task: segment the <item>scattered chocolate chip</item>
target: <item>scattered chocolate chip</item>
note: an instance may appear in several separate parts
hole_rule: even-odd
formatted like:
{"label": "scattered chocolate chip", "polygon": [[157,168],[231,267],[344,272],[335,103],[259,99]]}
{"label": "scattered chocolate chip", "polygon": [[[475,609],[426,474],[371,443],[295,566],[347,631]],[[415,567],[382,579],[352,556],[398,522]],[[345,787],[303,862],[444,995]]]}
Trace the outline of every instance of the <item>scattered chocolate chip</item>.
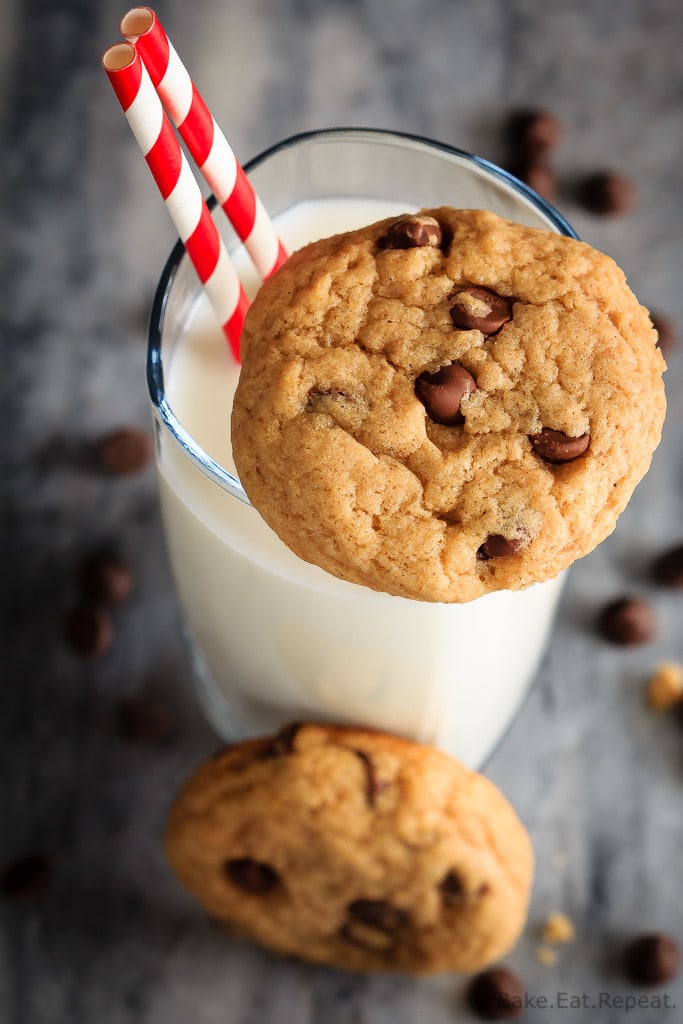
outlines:
{"label": "scattered chocolate chip", "polygon": [[670,317],[657,313],[651,313],[650,318],[655,329],[658,335],[658,346],[663,353],[669,353],[676,347],[678,339],[677,327],[674,321]]}
{"label": "scattered chocolate chip", "polygon": [[467,1002],[473,1013],[481,1019],[493,1021],[511,1019],[521,1015],[524,1003],[526,990],[520,979],[508,969],[498,967],[489,969],[475,976],[470,983],[467,992]]}
{"label": "scattered chocolate chip", "polygon": [[1,888],[5,899],[20,901],[36,899],[43,895],[51,880],[52,872],[50,862],[42,855],[33,854],[16,861],[6,867],[2,875]]}
{"label": "scattered chocolate chip", "polygon": [[538,109],[530,109],[514,112],[510,117],[507,130],[507,136],[509,145],[518,152],[529,155],[536,155],[546,153],[558,146],[564,136],[564,127],[562,121],[554,114],[546,110]]}
{"label": "scattered chocolate chip", "polygon": [[478,548],[476,555],[478,561],[485,561],[498,557],[506,557],[514,555],[520,551],[524,545],[524,541],[520,538],[507,538],[501,535],[495,534],[489,536],[485,542]]}
{"label": "scattered chocolate chip", "polygon": [[550,202],[554,201],[557,195],[557,176],[554,168],[540,156],[522,158],[512,162],[508,168],[512,174],[526,184],[544,199]]}
{"label": "scattered chocolate chip", "polygon": [[442,240],[442,231],[438,221],[433,217],[424,215],[402,217],[389,226],[385,234],[379,241],[380,248],[390,249],[404,249],[429,246],[440,247]]}
{"label": "scattered chocolate chip", "polygon": [[239,858],[224,862],[224,870],[229,879],[238,887],[252,894],[265,894],[276,888],[279,883],[279,876],[276,871],[267,864],[259,862],[251,858]]}
{"label": "scattered chocolate chip", "polygon": [[461,401],[477,390],[476,379],[463,367],[457,363],[451,363],[432,373],[424,372],[415,381],[415,394],[425,407],[430,419],[439,424],[451,426],[464,422],[464,417],[461,411]]}
{"label": "scattered chocolate chip", "polygon": [[637,195],[635,187],[630,179],[618,173],[609,171],[595,173],[587,177],[579,184],[578,193],[579,202],[588,210],[596,215],[611,216],[627,213],[635,206]]}
{"label": "scattered chocolate chip", "polygon": [[126,739],[134,742],[145,743],[154,743],[166,738],[172,733],[174,725],[173,715],[167,704],[160,700],[149,697],[138,696],[123,698],[118,702],[117,711],[118,723],[120,734]]}
{"label": "scattered chocolate chip", "polygon": [[450,310],[451,318],[455,327],[462,330],[469,330],[476,329],[487,335],[492,335],[499,331],[512,317],[511,300],[496,293],[488,288],[474,286],[462,290],[454,296],[453,303]]}
{"label": "scattered chocolate chip", "polygon": [[354,748],[354,752],[361,761],[364,767],[366,776],[366,798],[369,806],[374,806],[378,795],[386,788],[386,784],[378,777],[376,765],[370,756],[363,751]]}
{"label": "scattered chocolate chip", "polygon": [[683,542],[661,553],[655,560],[652,566],[652,575],[655,581],[663,586],[679,588],[683,586]]}
{"label": "scattered chocolate chip", "polygon": [[674,710],[674,714],[677,720],[679,726],[683,729],[683,701],[680,701],[676,706]]}
{"label": "scattered chocolate chip", "polygon": [[634,646],[646,643],[654,638],[656,627],[653,611],[649,603],[642,599],[631,597],[624,597],[612,601],[603,608],[598,617],[598,629],[602,636],[613,643],[624,646]]}
{"label": "scattered chocolate chip", "polygon": [[81,605],[68,613],[64,626],[64,636],[67,644],[73,652],[85,658],[94,658],[105,652],[110,646],[113,636],[113,630],[110,615],[103,609],[93,605]]}
{"label": "scattered chocolate chip", "polygon": [[624,952],[624,968],[627,976],[634,984],[646,986],[663,984],[676,976],[680,966],[680,950],[674,939],[667,934],[643,934],[629,943]]}
{"label": "scattered chocolate chip", "polygon": [[534,451],[545,461],[555,464],[565,463],[572,461],[585,453],[590,443],[590,433],[586,432],[580,436],[572,437],[562,432],[548,428],[543,428],[538,434],[529,436]]}
{"label": "scattered chocolate chip", "polygon": [[85,597],[97,603],[107,606],[113,606],[123,603],[129,596],[133,588],[133,574],[129,565],[120,558],[115,555],[103,552],[99,552],[90,556],[84,563],[81,573],[81,589]]}
{"label": "scattered chocolate chip", "polygon": [[408,913],[384,900],[376,900],[360,899],[352,902],[348,907],[348,914],[355,920],[372,928],[388,933],[392,933],[407,925],[410,919]]}
{"label": "scattered chocolate chip", "polygon": [[99,461],[103,468],[115,475],[125,475],[135,473],[143,469],[149,463],[152,453],[152,442],[149,434],[137,428],[131,427],[125,427],[110,433],[101,440],[96,448]]}

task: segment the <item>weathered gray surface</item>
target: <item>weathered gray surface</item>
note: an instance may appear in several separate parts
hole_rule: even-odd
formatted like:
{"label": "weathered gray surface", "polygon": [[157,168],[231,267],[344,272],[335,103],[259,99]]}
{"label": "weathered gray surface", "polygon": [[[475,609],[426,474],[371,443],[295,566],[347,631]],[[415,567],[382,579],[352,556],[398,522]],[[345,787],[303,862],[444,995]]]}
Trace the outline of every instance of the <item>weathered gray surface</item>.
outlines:
{"label": "weathered gray surface", "polygon": [[[98,62],[125,10],[109,0],[6,0],[0,15],[6,226],[3,230],[4,412],[10,495],[2,574],[7,595],[2,758],[2,864],[35,849],[54,858],[54,883],[42,902],[2,906],[0,1020],[13,1024],[336,1024],[437,1024],[469,1019],[461,1004],[459,980],[359,979],[283,962],[225,939],[178,889],[164,866],[158,839],[169,795],[189,769],[216,744],[194,703],[161,536],[153,472],[121,483],[102,478],[89,462],[89,445],[104,431],[123,423],[149,423],[143,372],[146,308],[174,234]],[[426,134],[496,159],[503,158],[499,127],[513,104],[545,103],[567,119],[567,139],[556,160],[565,179],[604,164],[622,168],[638,181],[642,203],[626,218],[600,223],[564,200],[558,204],[584,238],[618,258],[643,302],[683,320],[681,127],[683,10],[677,0],[621,1],[445,0],[255,0],[251,4],[166,0],[157,10],[243,161],[289,133],[334,124],[370,125]],[[532,697],[486,770],[504,787],[532,832],[539,865],[529,932],[509,962],[526,977],[531,994],[632,994],[614,966],[615,949],[640,927],[669,929],[683,942],[683,773],[680,731],[642,709],[642,679],[659,659],[683,658],[681,597],[652,589],[645,572],[650,556],[682,533],[683,350],[678,349],[667,377],[671,408],[663,446],[614,536],[573,570],[552,644]],[[135,598],[115,614],[116,640],[110,653],[90,665],[63,649],[60,621],[76,597],[75,566],[93,544],[117,539],[139,574]],[[597,642],[589,625],[602,601],[625,590],[652,595],[661,624],[658,642],[629,654]],[[176,737],[155,749],[127,745],[116,734],[114,708],[121,694],[166,694],[182,720]],[[665,989],[678,1009],[528,1011],[528,1020],[673,1022],[682,1018],[681,980]],[[551,970],[536,964],[534,925],[558,907],[576,922],[579,939]]]}

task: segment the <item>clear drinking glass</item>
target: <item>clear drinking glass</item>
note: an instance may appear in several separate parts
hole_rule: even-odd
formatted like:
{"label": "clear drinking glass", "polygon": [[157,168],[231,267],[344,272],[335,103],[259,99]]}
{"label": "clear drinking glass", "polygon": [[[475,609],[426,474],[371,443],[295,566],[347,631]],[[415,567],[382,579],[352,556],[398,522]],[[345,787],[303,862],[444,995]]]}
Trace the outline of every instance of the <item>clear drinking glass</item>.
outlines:
{"label": "clear drinking glass", "polygon": [[[152,309],[147,374],[155,424],[156,454],[166,541],[177,590],[183,608],[199,695],[211,723],[223,738],[232,740],[269,731],[294,719],[327,720],[384,729],[439,746],[473,767],[481,765],[512,720],[536,672],[547,639],[562,584],[561,577],[518,592],[500,591],[461,605],[431,604],[381,594],[337,579],[294,556],[265,525],[249,503],[237,477],[205,452],[176,414],[164,384],[183,336],[190,329],[202,289],[181,244],[175,247],[162,274]],[[246,168],[259,195],[273,218],[305,199],[343,198],[397,201],[397,210],[444,205],[488,209],[516,221],[576,237],[564,218],[523,184],[485,160],[426,139],[375,130],[335,129],[295,136],[253,160]],[[227,244],[238,255],[239,243],[221,212],[216,220]],[[227,437],[231,401],[226,393],[224,413]]]}

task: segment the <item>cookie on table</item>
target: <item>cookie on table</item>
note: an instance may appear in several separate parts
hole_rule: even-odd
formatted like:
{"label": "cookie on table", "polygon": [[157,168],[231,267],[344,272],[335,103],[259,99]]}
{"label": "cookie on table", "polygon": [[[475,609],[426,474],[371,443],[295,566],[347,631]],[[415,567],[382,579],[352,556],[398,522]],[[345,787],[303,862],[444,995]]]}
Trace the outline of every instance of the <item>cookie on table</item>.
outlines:
{"label": "cookie on table", "polygon": [[647,311],[639,304],[614,260],[581,242],[546,231],[521,226],[484,211],[443,208],[385,221],[303,247],[261,288],[247,316],[243,337],[243,364],[233,410],[232,435],[236,469],[254,506],[291,549],[338,577],[398,596],[459,603],[498,589],[518,589],[554,576],[607,537],[647,468],[660,437],[665,408],[662,374],[665,367]]}
{"label": "cookie on table", "polygon": [[239,743],[199,768],[179,793],[168,816],[166,854],[179,879],[213,916],[275,951],[355,971],[395,971],[415,973],[475,970],[503,955],[515,942],[525,922],[534,861],[528,835],[504,797],[492,783],[432,747],[364,729],[310,725],[292,726],[273,737]]}

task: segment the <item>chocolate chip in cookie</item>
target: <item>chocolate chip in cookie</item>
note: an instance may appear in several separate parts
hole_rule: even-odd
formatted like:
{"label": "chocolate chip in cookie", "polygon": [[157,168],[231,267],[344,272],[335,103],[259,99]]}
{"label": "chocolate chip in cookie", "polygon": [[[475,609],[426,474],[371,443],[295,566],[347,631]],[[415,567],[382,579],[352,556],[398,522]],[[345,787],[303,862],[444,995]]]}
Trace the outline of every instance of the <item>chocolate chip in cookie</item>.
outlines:
{"label": "chocolate chip in cookie", "polygon": [[378,796],[386,787],[386,783],[379,778],[377,767],[371,756],[364,751],[355,749],[354,754],[362,761],[366,776],[366,797],[369,805],[374,806]]}
{"label": "chocolate chip in cookie", "polygon": [[379,247],[385,249],[405,249],[428,246],[439,247],[442,242],[442,230],[438,221],[433,217],[425,215],[414,215],[402,217],[392,223],[378,242]]}
{"label": "chocolate chip in cookie", "polygon": [[539,434],[529,436],[532,446],[537,455],[546,462],[560,464],[572,461],[585,453],[590,445],[590,432],[586,432],[576,437],[572,437],[563,432],[549,428],[542,428]]}
{"label": "chocolate chip in cookie", "polygon": [[347,910],[349,918],[340,929],[340,936],[353,944],[376,951],[389,951],[396,941],[398,931],[410,925],[410,917],[406,912],[385,900],[358,899],[349,904]]}
{"label": "chocolate chip in cookie", "polygon": [[492,335],[498,332],[512,317],[511,300],[487,288],[473,286],[460,291],[454,296],[450,311],[452,321],[455,327],[462,330],[478,330],[487,335]]}
{"label": "chocolate chip in cookie", "polygon": [[247,892],[259,895],[269,893],[277,887],[280,881],[278,873],[268,864],[257,861],[251,858],[246,857],[229,860],[225,862],[224,869],[227,876],[236,886]]}
{"label": "chocolate chip in cookie", "polygon": [[463,366],[455,362],[443,367],[433,373],[424,372],[415,381],[415,393],[424,406],[430,418],[435,422],[443,425],[452,426],[465,422],[461,407],[463,400],[471,395],[478,388],[475,379]]}
{"label": "chocolate chip in cookie", "polygon": [[485,542],[478,548],[476,556],[478,561],[487,561],[494,558],[503,557],[510,557],[520,552],[526,545],[525,539],[521,538],[507,538],[499,534],[494,534],[489,536]]}

